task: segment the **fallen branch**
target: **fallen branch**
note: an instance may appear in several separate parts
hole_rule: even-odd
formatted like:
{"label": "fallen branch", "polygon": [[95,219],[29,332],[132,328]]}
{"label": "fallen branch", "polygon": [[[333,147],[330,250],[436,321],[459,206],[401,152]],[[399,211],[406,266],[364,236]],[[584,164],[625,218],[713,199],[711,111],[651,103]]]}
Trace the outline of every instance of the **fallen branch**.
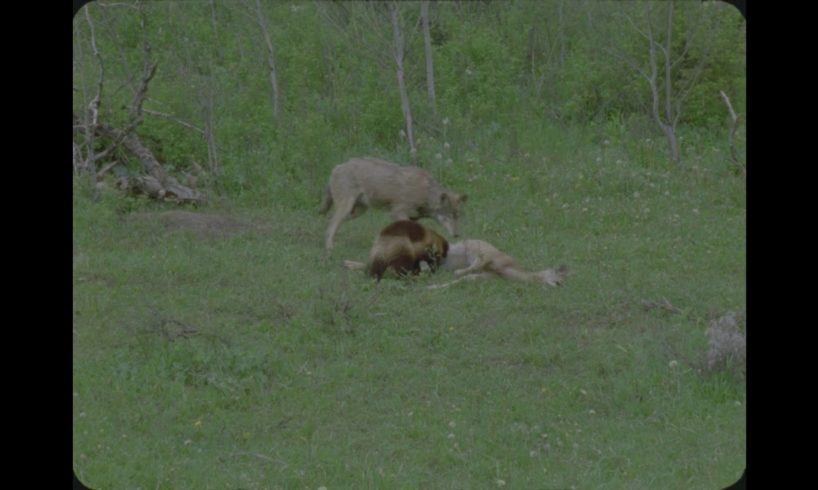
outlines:
{"label": "fallen branch", "polygon": [[111,162],[97,172],[96,177],[96,181],[98,182],[102,180],[105,174],[109,171],[114,167],[120,163],[118,160],[114,160],[116,161]]}
{"label": "fallen branch", "polygon": [[203,202],[204,198],[200,192],[182,185],[172,177],[167,177],[165,182],[163,183],[151,175],[144,176],[128,177],[129,176],[121,177],[116,181],[117,188],[125,192],[136,194],[143,194],[154,199],[178,203],[184,203],[199,204]]}
{"label": "fallen branch", "polygon": [[[162,326],[162,332],[168,341],[173,341],[180,337],[189,337],[197,334],[198,330],[194,327],[177,320],[171,319]],[[170,327],[171,324],[180,327],[182,328]]]}
{"label": "fallen branch", "polygon": [[[120,138],[123,146],[129,151],[137,156],[143,165],[148,175],[140,177],[123,177],[117,181],[117,186],[121,189],[136,193],[142,193],[156,199],[182,203],[200,203],[204,201],[204,197],[199,191],[180,184],[174,177],[167,174],[162,166],[150,150],[141,141],[135,132]],[[105,125],[100,125],[99,130],[109,136],[119,137],[122,130]]]}
{"label": "fallen branch", "polygon": [[641,305],[646,309],[661,309],[677,314],[683,313],[682,310],[671,304],[666,298],[662,298],[662,301],[644,300],[640,301]]}
{"label": "fallen branch", "polygon": [[183,126],[193,130],[203,135],[206,134],[204,130],[191,124],[184,121],[176,117],[171,114],[168,114],[143,108],[142,111],[147,114],[168,119],[177,123]]}
{"label": "fallen branch", "polygon": [[280,459],[275,459],[265,455],[254,452],[250,452],[240,451],[238,452],[234,452],[229,454],[229,456],[233,457],[250,456],[267,461],[281,465],[282,468],[286,468],[288,466],[286,462]]}
{"label": "fallen branch", "polygon": [[[153,154],[141,141],[135,133],[122,130],[106,124],[100,124],[97,128],[98,133],[108,137],[114,141],[116,145],[122,144],[128,150],[136,155],[139,159],[148,173],[163,183],[167,177],[161,165],[156,159]],[[105,151],[107,152],[114,146]]]}

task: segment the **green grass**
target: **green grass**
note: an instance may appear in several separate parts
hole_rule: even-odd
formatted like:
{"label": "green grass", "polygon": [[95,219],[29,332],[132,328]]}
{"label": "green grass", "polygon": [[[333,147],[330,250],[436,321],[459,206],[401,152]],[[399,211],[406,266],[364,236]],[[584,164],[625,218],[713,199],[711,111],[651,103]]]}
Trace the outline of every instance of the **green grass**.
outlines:
{"label": "green grass", "polygon": [[[281,202],[270,192],[267,203],[241,202],[199,210],[230,215],[270,227],[220,236],[201,236],[131,215],[159,212],[159,206],[137,202],[126,205],[114,193],[92,203],[78,187],[74,199],[74,462],[76,474],[91,488],[308,489],[411,488],[415,489],[722,488],[737,480],[745,465],[745,387],[742,379],[728,372],[702,373],[707,321],[717,314],[745,307],[745,182],[731,175],[717,153],[700,151],[680,170],[628,152],[577,141],[555,142],[550,153],[531,144],[514,157],[502,148],[483,160],[479,149],[450,166],[433,162],[432,171],[453,188],[470,194],[462,224],[463,236],[488,240],[534,270],[566,263],[573,271],[560,290],[499,281],[460,283],[440,291],[423,287],[452,279],[449,273],[379,283],[339,267],[342,259],[364,260],[376,231],[388,221],[385,213],[371,212],[340,227],[332,261],[320,262],[326,218],[317,215],[318,197],[312,208]],[[670,301],[681,313],[643,307],[642,300]],[[327,176],[320,175],[298,192],[315,195]],[[185,325],[196,332],[180,336]]]}

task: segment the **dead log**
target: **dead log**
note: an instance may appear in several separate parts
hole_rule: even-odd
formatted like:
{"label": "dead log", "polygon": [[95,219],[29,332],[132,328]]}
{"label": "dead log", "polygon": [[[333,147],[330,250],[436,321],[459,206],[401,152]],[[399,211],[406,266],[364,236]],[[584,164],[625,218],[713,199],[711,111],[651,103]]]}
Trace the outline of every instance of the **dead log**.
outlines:
{"label": "dead log", "polygon": [[165,188],[165,195],[164,199],[167,201],[182,203],[199,204],[204,202],[204,197],[201,192],[181,184],[173,177],[169,176],[166,181]]}
{"label": "dead log", "polygon": [[144,194],[155,199],[173,202],[198,204],[204,202],[204,197],[201,192],[181,184],[172,176],[167,173],[151,151],[141,141],[135,131],[122,135],[124,131],[102,123],[98,127],[100,133],[112,139],[120,141],[122,146],[137,157],[148,175],[137,177],[123,177],[117,181],[117,187],[127,192]]}
{"label": "dead log", "polygon": [[164,198],[165,194],[164,187],[156,178],[149,176],[124,176],[117,179],[116,184],[117,188],[127,193],[136,194],[143,194],[155,199],[160,200]]}
{"label": "dead log", "polygon": [[[137,157],[148,175],[136,177],[122,177],[116,181],[117,188],[126,192],[137,194],[144,194],[154,199],[171,202],[200,204],[205,201],[204,195],[199,191],[189,186],[183,185],[174,177],[168,174],[149,148],[142,141],[132,128],[124,130],[102,123],[98,123],[95,128],[94,135],[110,139],[113,143],[106,153],[115,146],[121,146],[127,151]],[[104,177],[118,162],[111,162],[96,173],[96,182],[101,181]]]}
{"label": "dead log", "polygon": [[137,195],[142,194],[156,200],[184,204],[198,204],[203,203],[204,199],[200,192],[182,185],[172,177],[168,177],[164,184],[154,177],[150,175],[142,176],[130,176],[120,177],[116,182],[116,187],[124,192]]}

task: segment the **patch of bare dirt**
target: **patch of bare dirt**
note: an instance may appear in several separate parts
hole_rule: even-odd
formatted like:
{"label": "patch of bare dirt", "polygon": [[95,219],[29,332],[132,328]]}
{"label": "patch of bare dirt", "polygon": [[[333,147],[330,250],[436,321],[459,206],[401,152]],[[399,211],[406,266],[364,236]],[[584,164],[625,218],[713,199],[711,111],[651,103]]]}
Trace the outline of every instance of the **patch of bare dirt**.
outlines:
{"label": "patch of bare dirt", "polygon": [[173,210],[156,213],[140,213],[132,215],[127,219],[135,221],[157,222],[163,225],[167,231],[184,231],[189,232],[201,239],[212,238],[224,238],[245,231],[264,230],[266,226],[246,220],[223,214],[202,213],[189,211]]}

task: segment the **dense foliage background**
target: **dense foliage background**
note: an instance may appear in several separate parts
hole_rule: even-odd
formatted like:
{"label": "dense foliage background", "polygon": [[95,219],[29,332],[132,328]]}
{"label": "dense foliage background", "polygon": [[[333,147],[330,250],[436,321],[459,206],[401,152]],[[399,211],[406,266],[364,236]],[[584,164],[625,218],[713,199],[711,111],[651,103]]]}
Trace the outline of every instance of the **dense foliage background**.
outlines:
{"label": "dense foliage background", "polygon": [[[123,124],[146,58],[158,62],[157,73],[149,86],[144,108],[175,117],[211,134],[216,148],[210,155],[203,134],[166,117],[147,114],[137,130],[164,164],[186,170],[194,161],[210,171],[230,198],[270,199],[274,195],[293,206],[312,205],[329,169],[349,156],[369,154],[404,162],[410,160],[395,71],[393,32],[385,4],[350,2],[265,2],[212,0],[208,2],[94,2],[88,8],[105,71],[100,120]],[[427,96],[424,44],[420,30],[418,2],[399,2],[401,25],[406,41],[405,71],[420,165],[436,168],[449,162],[456,174],[469,157],[503,162],[557,144],[558,132],[567,128],[596,143],[611,142],[638,164],[663,166],[667,160],[665,139],[652,117],[650,87],[636,69],[647,69],[649,57],[648,28],[658,43],[665,43],[667,7],[673,8],[671,48],[673,101],[684,94],[678,126],[683,160],[705,146],[727,151],[729,125],[728,111],[718,92],[725,91],[739,114],[744,113],[745,22],[736,9],[722,2],[622,2],[557,0],[526,2],[433,2],[429,13],[436,96],[434,107]],[[82,12],[75,19],[74,108],[81,115],[96,92],[99,64],[91,49],[88,18]],[[273,47],[281,109],[278,119],[274,117],[264,25]],[[660,51],[658,83],[663,97],[665,73]]]}

